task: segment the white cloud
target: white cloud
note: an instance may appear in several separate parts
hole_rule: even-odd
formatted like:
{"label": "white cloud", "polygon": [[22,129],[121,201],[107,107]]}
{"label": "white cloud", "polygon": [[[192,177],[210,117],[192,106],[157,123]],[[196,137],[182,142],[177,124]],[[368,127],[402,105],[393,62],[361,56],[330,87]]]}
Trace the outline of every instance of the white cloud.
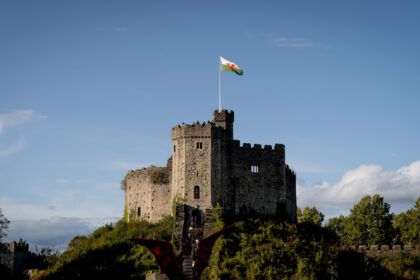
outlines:
{"label": "white cloud", "polygon": [[341,180],[335,183],[325,182],[320,183],[312,187],[304,187],[298,183],[297,190],[298,204],[300,207],[311,206],[315,206],[337,212],[345,208],[349,209],[365,195],[372,195],[377,193],[384,197],[385,201],[396,207],[403,205],[408,208],[413,205],[416,198],[420,196],[420,161],[416,161],[407,166],[403,166],[397,170],[388,171],[384,171],[382,167],[378,165],[362,165],[345,173]]}
{"label": "white cloud", "polygon": [[16,111],[8,113],[0,113],[0,135],[4,130],[4,129],[16,126],[27,122],[34,119],[40,118],[44,118],[46,117],[39,114],[32,110],[16,110]]}
{"label": "white cloud", "polygon": [[0,148],[0,159],[3,158],[4,158],[16,153],[24,148],[25,144],[23,140],[24,139],[19,139],[17,142],[9,146],[4,148]]}

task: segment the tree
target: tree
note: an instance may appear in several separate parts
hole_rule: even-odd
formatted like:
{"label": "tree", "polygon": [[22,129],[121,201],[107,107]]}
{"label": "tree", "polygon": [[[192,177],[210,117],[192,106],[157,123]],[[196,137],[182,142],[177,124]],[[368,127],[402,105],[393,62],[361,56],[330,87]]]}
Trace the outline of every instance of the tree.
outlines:
{"label": "tree", "polygon": [[332,218],[329,219],[327,225],[326,223],[326,228],[334,232],[340,239],[340,240],[343,239],[343,235],[345,234],[345,228],[348,218],[343,216],[344,215],[340,215],[340,216]]}
{"label": "tree", "polygon": [[394,227],[398,234],[398,241],[404,244],[420,244],[420,196],[416,202],[413,208],[410,209],[405,212],[399,214],[395,216],[394,221]]}
{"label": "tree", "polygon": [[2,238],[6,236],[5,230],[8,228],[10,222],[2,213],[1,207],[0,210],[0,242]]}
{"label": "tree", "polygon": [[324,214],[321,212],[315,207],[305,207],[303,211],[303,213],[298,207],[297,212],[298,223],[305,223],[314,224],[320,226],[321,226],[322,223],[324,219]]}
{"label": "tree", "polygon": [[343,241],[348,244],[352,245],[373,244],[389,244],[392,242],[394,235],[392,224],[393,215],[389,213],[390,207],[378,193],[372,196],[365,196],[356,204],[353,207],[346,223],[344,223]]}

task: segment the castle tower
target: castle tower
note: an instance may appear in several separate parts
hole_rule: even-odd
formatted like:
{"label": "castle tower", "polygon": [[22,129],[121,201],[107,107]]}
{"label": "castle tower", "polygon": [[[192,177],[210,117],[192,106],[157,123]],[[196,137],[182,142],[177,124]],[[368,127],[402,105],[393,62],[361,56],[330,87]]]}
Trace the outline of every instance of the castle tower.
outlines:
{"label": "castle tower", "polygon": [[214,112],[213,121],[201,124],[198,122],[192,125],[180,125],[172,129],[172,198],[182,199],[186,204],[194,207],[198,205],[202,209],[213,208],[218,201],[223,205],[227,199],[224,190],[227,184],[228,160],[229,148],[233,139],[233,129],[234,113],[231,111],[224,110]]}
{"label": "castle tower", "polygon": [[[266,145],[243,143],[233,139],[234,112],[226,110],[220,111],[216,110],[213,114],[213,120],[205,123],[184,124],[173,127],[171,132],[172,146],[172,156],[166,168],[149,168],[142,170],[130,171],[124,179],[126,194],[126,213],[139,219],[146,219],[150,221],[156,221],[164,215],[172,213],[172,206],[175,201],[186,205],[185,209],[180,209],[179,213],[184,212],[186,221],[193,223],[197,213],[201,213],[204,220],[208,209],[214,208],[219,203],[224,208],[224,212],[229,215],[245,215],[251,211],[278,217],[296,223],[296,175],[287,165],[285,159],[285,148],[284,144]],[[156,176],[156,171],[162,171],[162,176]],[[168,180],[155,180],[161,177]]]}
{"label": "castle tower", "polygon": [[202,208],[211,208],[211,143],[213,124],[209,123],[203,124],[198,123],[191,125],[182,125],[172,128],[172,199],[179,199],[183,201],[188,205],[193,206],[199,205]]}
{"label": "castle tower", "polygon": [[223,110],[221,111],[215,110],[213,114],[213,120],[214,122],[217,127],[221,127],[225,129],[227,134],[227,140],[233,140],[233,132],[234,112],[232,111]]}
{"label": "castle tower", "polygon": [[220,111],[215,110],[213,114],[213,122],[217,128],[222,128],[214,134],[212,140],[212,178],[213,206],[215,206],[218,202],[224,209],[228,211],[232,209],[233,190],[230,189],[231,185],[230,178],[232,163],[231,157],[232,157],[233,130],[234,116],[234,112],[225,110]]}

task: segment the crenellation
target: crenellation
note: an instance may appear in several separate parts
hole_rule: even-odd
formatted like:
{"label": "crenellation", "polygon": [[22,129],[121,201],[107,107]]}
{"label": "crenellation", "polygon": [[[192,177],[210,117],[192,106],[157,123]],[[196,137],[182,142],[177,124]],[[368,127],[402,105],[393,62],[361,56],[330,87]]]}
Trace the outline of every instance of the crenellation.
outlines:
{"label": "crenellation", "polygon": [[285,145],[283,144],[275,144],[274,146],[274,150],[279,151],[280,151],[284,152],[285,150]]}
{"label": "crenellation", "polygon": [[235,149],[239,149],[240,147],[240,141],[238,140],[233,140],[232,145],[233,148]]}
{"label": "crenellation", "polygon": [[167,182],[160,184],[153,182],[149,168],[129,172],[125,178],[126,190],[126,203],[127,213],[135,213],[134,218],[156,221],[165,213],[171,213],[172,201],[182,201],[187,206],[184,218],[190,220],[193,209],[201,209],[202,215],[219,203],[229,215],[241,213],[252,210],[264,214],[272,215],[281,212],[282,217],[292,222],[296,222],[296,175],[285,163],[285,146],[281,144],[267,145],[242,143],[238,140],[233,139],[233,132],[234,112],[226,110],[219,111],[215,110],[211,121],[177,125],[171,129],[172,149],[171,160],[166,169],[169,174]]}
{"label": "crenellation", "polygon": [[251,149],[251,144],[249,143],[243,143],[242,148],[245,149]]}
{"label": "crenellation", "polygon": [[24,279],[23,271],[27,268],[28,258],[28,251],[29,245],[25,242],[13,242],[9,243],[0,243],[0,265],[2,268],[3,272],[1,275],[6,279],[4,280],[11,279]]}
{"label": "crenellation", "polygon": [[366,256],[373,257],[396,256],[402,253],[405,254],[420,256],[420,245],[416,245],[406,244],[402,245],[400,244],[388,245],[390,244],[383,245],[385,244],[379,245],[373,244],[371,245],[345,246],[341,246],[341,250],[349,251],[354,251],[365,254]]}

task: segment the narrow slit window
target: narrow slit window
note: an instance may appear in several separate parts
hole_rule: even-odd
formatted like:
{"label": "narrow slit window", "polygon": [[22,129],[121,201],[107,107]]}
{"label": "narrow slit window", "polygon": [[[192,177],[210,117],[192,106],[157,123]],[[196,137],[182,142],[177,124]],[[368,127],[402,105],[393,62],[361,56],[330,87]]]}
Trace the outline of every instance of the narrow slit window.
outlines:
{"label": "narrow slit window", "polygon": [[176,152],[176,145],[174,145],[173,148],[173,152]]}
{"label": "narrow slit window", "polygon": [[197,142],[196,145],[196,149],[202,149],[203,147],[202,143],[203,144],[202,142]]}
{"label": "narrow slit window", "polygon": [[138,207],[137,210],[137,216],[140,217],[141,215],[141,207]]}
{"label": "narrow slit window", "polygon": [[259,166],[257,165],[251,165],[251,172],[254,173],[259,173]]}
{"label": "narrow slit window", "polygon": [[200,197],[200,188],[199,186],[195,186],[194,189],[194,199],[199,199]]}

